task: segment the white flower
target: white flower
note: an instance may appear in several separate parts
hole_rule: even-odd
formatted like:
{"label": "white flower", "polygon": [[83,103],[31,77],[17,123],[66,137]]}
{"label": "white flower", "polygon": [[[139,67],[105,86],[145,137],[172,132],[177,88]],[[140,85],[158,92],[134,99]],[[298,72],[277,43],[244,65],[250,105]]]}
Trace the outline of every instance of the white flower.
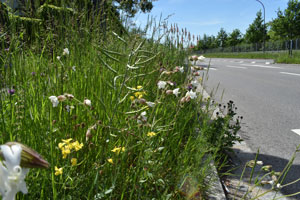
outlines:
{"label": "white flower", "polygon": [[65,48],[63,51],[63,55],[69,55],[69,51],[68,48]]}
{"label": "white flower", "polygon": [[59,56],[57,56],[57,59],[60,60],[62,58]]}
{"label": "white flower", "polygon": [[205,57],[202,55],[198,57],[198,60],[203,61],[204,61]]}
{"label": "white flower", "polygon": [[164,81],[159,81],[157,84],[159,89],[164,89],[167,83]]}
{"label": "white flower", "polygon": [[154,107],[155,105],[155,103],[151,102],[146,102],[146,104],[150,107]]}
{"label": "white flower", "polygon": [[197,98],[196,92],[194,92],[191,90],[192,91],[188,91],[185,96],[186,97],[191,97],[189,98],[193,99]]}
{"label": "white flower", "polygon": [[183,66],[179,68],[179,70],[182,74],[184,71],[184,67]]}
{"label": "white flower", "polygon": [[75,73],[76,70],[76,66],[73,66],[72,69]]}
{"label": "white flower", "polygon": [[147,121],[147,118],[146,113],[147,115],[146,111],[143,111],[140,115],[140,119],[137,119],[137,121],[139,124],[143,124],[142,123]]}
{"label": "white flower", "polygon": [[0,192],[2,196],[3,200],[13,200],[15,199],[15,195],[20,191],[25,194],[28,192],[26,185],[25,179],[26,175],[29,171],[29,169],[23,169],[20,167],[21,155],[22,149],[20,145],[12,145],[11,147],[7,145],[1,145],[0,148],[4,158],[4,161],[0,162]]}
{"label": "white flower", "polygon": [[83,103],[88,106],[91,106],[91,100],[87,99],[85,99]]}
{"label": "white flower", "polygon": [[50,96],[49,98],[50,100],[53,105],[53,107],[57,107],[59,103],[59,101],[57,97],[55,96]]}
{"label": "white flower", "polygon": [[195,87],[199,84],[197,80],[194,80],[190,83]]}
{"label": "white flower", "polygon": [[177,95],[181,92],[179,92],[179,88],[177,88],[173,90],[173,94],[177,97],[179,96]]}
{"label": "white flower", "polygon": [[259,165],[263,165],[263,161],[257,161],[256,164]]}

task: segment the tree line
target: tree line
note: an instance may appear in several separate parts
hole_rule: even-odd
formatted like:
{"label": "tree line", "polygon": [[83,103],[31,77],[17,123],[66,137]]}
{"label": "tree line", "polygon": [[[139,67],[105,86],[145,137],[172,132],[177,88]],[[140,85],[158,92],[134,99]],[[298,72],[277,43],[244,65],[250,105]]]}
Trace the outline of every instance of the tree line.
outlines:
{"label": "tree line", "polygon": [[244,35],[239,29],[235,29],[230,33],[226,32],[222,27],[216,36],[204,34],[203,37],[198,37],[196,45],[194,50],[200,50],[204,51],[208,49],[230,47],[234,47],[241,44],[249,44],[262,43],[265,36],[265,41],[291,40],[293,39],[300,38],[300,2],[297,0],[289,0],[287,4],[287,8],[283,11],[278,9],[276,18],[269,22],[264,25],[264,20],[261,11],[257,12],[256,17],[252,23],[249,26]]}

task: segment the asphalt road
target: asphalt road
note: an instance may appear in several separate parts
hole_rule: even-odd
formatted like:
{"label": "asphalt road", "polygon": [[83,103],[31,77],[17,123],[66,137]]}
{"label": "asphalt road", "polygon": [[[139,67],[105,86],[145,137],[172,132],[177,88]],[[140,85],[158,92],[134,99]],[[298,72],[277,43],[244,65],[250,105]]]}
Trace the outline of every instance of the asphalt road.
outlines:
{"label": "asphalt road", "polygon": [[[243,122],[240,134],[250,148],[255,152],[259,149],[260,153],[259,160],[263,161],[265,165],[272,165],[276,171],[282,171],[296,149],[300,142],[300,65],[275,64],[270,60],[230,59],[206,59],[205,61],[197,64],[207,67],[210,61],[210,68],[208,71],[208,79],[205,83],[204,86],[208,92],[213,92],[213,97],[219,102],[227,103],[231,99],[238,108],[237,113],[243,116]],[[300,178],[300,151],[289,173],[285,182],[289,182]],[[281,190],[285,194],[290,194],[300,191],[300,181]],[[299,196],[290,199],[300,199],[300,194]]]}

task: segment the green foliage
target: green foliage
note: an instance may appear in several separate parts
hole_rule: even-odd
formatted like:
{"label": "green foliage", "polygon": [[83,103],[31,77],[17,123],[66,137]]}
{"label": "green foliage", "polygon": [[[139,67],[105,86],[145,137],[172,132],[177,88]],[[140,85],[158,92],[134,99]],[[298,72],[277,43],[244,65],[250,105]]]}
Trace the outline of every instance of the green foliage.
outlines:
{"label": "green foliage", "polygon": [[216,39],[218,47],[223,47],[227,46],[228,35],[224,29],[225,28],[221,28],[217,35]]}
{"label": "green foliage", "polygon": [[241,43],[242,43],[243,39],[242,33],[241,33],[239,29],[234,29],[230,34],[228,38],[228,45],[231,46],[235,46]]}
{"label": "green foliage", "polygon": [[300,64],[300,52],[295,50],[292,56],[287,53],[288,52],[267,53],[263,53],[259,52],[255,53],[209,53],[205,54],[205,57],[212,58],[240,58],[259,59],[275,59],[273,60],[277,63],[298,64]]}
{"label": "green foliage", "polygon": [[277,13],[277,18],[272,21],[271,24],[271,30],[273,31],[275,36],[279,36],[282,39],[293,39],[299,37],[300,37],[300,2],[297,0],[289,0],[287,8],[286,8],[283,13],[280,9]]}
{"label": "green foliage", "polygon": [[263,42],[263,38],[267,35],[267,31],[265,27],[264,26],[264,20],[262,17],[262,13],[260,10],[258,13],[257,11],[256,17],[253,22],[253,23],[249,25],[249,27],[246,32],[245,36],[245,40],[249,43],[256,43]]}

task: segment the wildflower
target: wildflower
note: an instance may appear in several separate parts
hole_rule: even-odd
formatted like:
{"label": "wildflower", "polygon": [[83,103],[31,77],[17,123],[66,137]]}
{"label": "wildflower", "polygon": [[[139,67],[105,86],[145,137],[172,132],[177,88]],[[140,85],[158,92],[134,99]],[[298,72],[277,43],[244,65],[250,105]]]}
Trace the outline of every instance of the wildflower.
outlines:
{"label": "wildflower", "polygon": [[142,89],[144,87],[141,86],[137,86],[137,89]]}
{"label": "wildflower", "polygon": [[197,98],[196,92],[194,92],[191,90],[187,92],[185,96],[186,97],[190,97],[188,98],[193,99]]}
{"label": "wildflower", "polygon": [[5,144],[0,146],[1,153],[2,157],[3,155],[4,161],[0,161],[0,192],[4,200],[9,199],[14,199],[15,195],[20,191],[25,194],[28,192],[26,185],[25,179],[26,175],[29,171],[29,169],[23,168],[23,169],[20,167],[22,148],[19,144],[15,144],[11,146]]}
{"label": "wildflower", "polygon": [[106,160],[110,163],[113,164],[114,164],[113,161],[114,160],[110,158]]}
{"label": "wildflower", "polygon": [[85,104],[83,105],[91,106],[91,100],[87,99],[85,99],[83,103]]}
{"label": "wildflower", "polygon": [[156,133],[154,132],[149,132],[148,131],[147,136],[152,137],[156,135]]}
{"label": "wildflower", "polygon": [[71,100],[75,97],[71,94],[65,93],[64,96],[68,98],[70,100]]}
{"label": "wildflower", "polygon": [[167,83],[164,81],[159,81],[157,84],[159,89],[164,89],[165,88]]}
{"label": "wildflower", "polygon": [[256,164],[259,165],[263,165],[263,161],[257,161]]}
{"label": "wildflower", "polygon": [[146,92],[136,92],[134,93],[135,97],[138,97],[136,98],[141,99],[145,93]]}
{"label": "wildflower", "polygon": [[111,151],[117,154],[118,154],[122,151],[123,152],[125,152],[125,147],[114,147],[113,151],[112,149]]}
{"label": "wildflower", "polygon": [[63,51],[63,55],[69,55],[69,51],[68,48],[65,48]]}
{"label": "wildflower", "polygon": [[179,70],[182,74],[184,71],[184,67],[180,67]]}
{"label": "wildflower", "polygon": [[130,96],[130,100],[133,101],[134,101],[135,97],[134,96]]}
{"label": "wildflower", "polygon": [[150,107],[154,107],[155,105],[155,103],[151,102],[146,102],[146,104]]}
{"label": "wildflower", "polygon": [[58,98],[55,96],[50,96],[49,98],[51,102],[53,105],[53,107],[57,107],[59,103]]}
{"label": "wildflower", "polygon": [[144,121],[148,120],[147,119],[146,113],[147,115],[146,111],[143,111],[140,116],[141,116]]}
{"label": "wildflower", "polygon": [[72,69],[75,73],[76,70],[76,66],[73,66]]}
{"label": "wildflower", "polygon": [[202,55],[197,58],[197,59],[201,61],[204,61],[205,57]]}
{"label": "wildflower", "polygon": [[71,161],[72,166],[78,165],[77,164],[77,158],[72,158]]}
{"label": "wildflower", "polygon": [[15,93],[15,90],[13,89],[9,89],[8,92],[11,96],[12,95]]}
{"label": "wildflower", "polygon": [[191,85],[195,86],[194,87],[198,86],[198,84],[199,84],[197,80],[193,80],[191,83]]}
{"label": "wildflower", "polygon": [[64,160],[67,156],[67,155],[71,153],[71,151],[69,147],[70,146],[66,146],[66,147],[61,149],[62,151],[63,158]]}
{"label": "wildflower", "polygon": [[68,138],[70,139],[62,139],[62,141],[66,144],[70,144],[70,143],[72,140],[72,138]]}
{"label": "wildflower", "polygon": [[[49,163],[47,161],[42,158],[42,156],[32,149],[20,143],[14,142],[8,142],[4,145],[8,145],[10,147],[14,146],[12,145],[17,145],[21,146],[22,150],[21,155],[21,162],[20,166],[22,167],[31,168],[47,168],[49,167]],[[1,149],[0,151],[0,158],[1,156]]]}
{"label": "wildflower", "polygon": [[66,100],[68,98],[64,95],[59,95],[61,96],[57,96],[58,101],[62,101],[61,102]]}
{"label": "wildflower", "polygon": [[72,143],[73,148],[74,146],[75,151],[80,151],[78,150],[82,149],[83,145],[83,143],[78,144],[80,143],[77,141],[76,141]]}
{"label": "wildflower", "polygon": [[63,168],[58,168],[56,165],[55,167],[55,174],[56,176],[64,174],[63,173]]}
{"label": "wildflower", "polygon": [[180,94],[179,89],[180,88],[177,88],[172,91],[175,96],[178,97],[178,94]]}
{"label": "wildflower", "polygon": [[59,56],[55,57],[59,60],[62,58]]}
{"label": "wildflower", "polygon": [[167,81],[168,84],[172,86],[174,86],[174,83],[170,81]]}
{"label": "wildflower", "polygon": [[173,94],[173,90],[168,90],[167,89],[166,94],[171,95],[169,94]]}
{"label": "wildflower", "polygon": [[31,75],[34,76],[36,75],[36,72],[33,71],[32,73],[31,71]]}

